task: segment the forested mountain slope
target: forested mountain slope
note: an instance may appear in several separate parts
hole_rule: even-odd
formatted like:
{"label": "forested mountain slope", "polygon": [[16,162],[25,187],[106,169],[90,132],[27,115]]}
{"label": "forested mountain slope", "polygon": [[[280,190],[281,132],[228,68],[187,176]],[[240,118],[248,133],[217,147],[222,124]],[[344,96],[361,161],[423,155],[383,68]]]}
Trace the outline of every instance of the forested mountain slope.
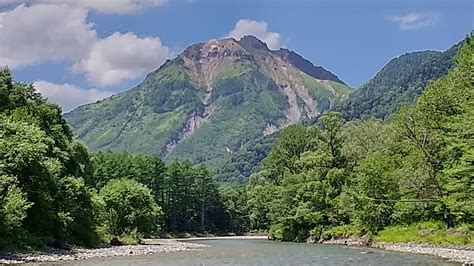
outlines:
{"label": "forested mountain slope", "polygon": [[[358,89],[352,92],[347,99],[335,105],[333,110],[340,112],[345,120],[362,119],[373,117],[384,119],[396,111],[402,106],[411,105],[421,94],[430,81],[434,80],[446,74],[453,65],[455,56],[459,45],[456,45],[443,52],[427,51],[408,53],[393,59],[372,78]],[[268,155],[270,148],[277,140],[277,136],[266,136],[252,142],[228,159],[216,176],[219,181],[238,182],[246,181],[252,172],[259,169],[262,159]],[[279,51],[287,57],[292,57],[291,52]],[[297,55],[291,60],[296,60]]]}
{"label": "forested mountain slope", "polygon": [[188,159],[195,163],[206,163],[212,166],[219,166],[250,141],[254,140],[306,119],[311,119],[327,111],[336,103],[346,98],[352,89],[344,84],[333,74],[320,67],[316,67],[296,54],[287,50],[273,51],[268,49],[265,43],[252,36],[246,36],[238,41],[234,39],[212,40],[206,43],[191,45],[175,58],[166,62],[157,70],[149,74],[141,84],[131,90],[118,94],[99,102],[79,107],[65,116],[77,136],[81,139],[93,150],[127,150],[132,153],[150,154],[168,158]]}
{"label": "forested mountain slope", "polygon": [[458,45],[456,45],[443,52],[433,51],[424,51],[408,53],[393,59],[385,66],[371,79],[350,95],[350,97],[333,108],[333,110],[341,112],[344,119],[348,120],[374,117],[383,119],[399,109],[402,106],[411,105],[421,94],[430,81],[437,79],[447,74],[448,70],[452,68]]}
{"label": "forested mountain slope", "polygon": [[387,121],[376,119],[344,121],[339,112],[329,112],[322,115],[316,124],[311,126],[293,125],[283,130],[268,156],[264,159],[262,169],[251,176],[247,190],[249,209],[250,225],[259,228],[270,228],[270,235],[275,239],[290,241],[319,241],[365,235],[368,239],[377,234],[375,240],[409,242],[473,244],[474,204],[473,198],[474,148],[474,85],[472,77],[474,42],[469,36],[459,50],[455,66],[443,77],[430,83],[413,105],[399,110]]}

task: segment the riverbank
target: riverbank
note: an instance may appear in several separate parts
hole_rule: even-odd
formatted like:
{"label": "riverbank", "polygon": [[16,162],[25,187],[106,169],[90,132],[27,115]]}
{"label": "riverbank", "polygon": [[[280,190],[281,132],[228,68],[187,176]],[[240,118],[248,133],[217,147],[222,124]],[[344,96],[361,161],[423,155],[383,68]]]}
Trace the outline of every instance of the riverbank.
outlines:
{"label": "riverbank", "polygon": [[418,254],[431,255],[443,258],[449,261],[458,262],[467,265],[474,265],[474,246],[467,245],[463,246],[457,245],[436,245],[428,244],[406,243],[396,243],[378,242],[374,242],[364,237],[358,238],[353,237],[349,238],[332,239],[328,240],[320,241],[316,243],[339,245],[360,246],[369,247],[399,252]]}
{"label": "riverbank", "polygon": [[69,261],[106,257],[125,256],[148,255],[158,253],[165,253],[183,251],[201,249],[208,246],[196,243],[183,242],[172,240],[168,240],[156,239],[153,244],[130,245],[120,246],[114,246],[90,249],[82,248],[73,248],[69,250],[59,249],[52,248],[41,252],[23,253],[0,253],[0,264],[15,264],[33,262],[46,262]]}
{"label": "riverbank", "polygon": [[[228,236],[226,237],[196,237],[169,239],[143,239],[142,244],[138,245],[113,246],[109,247],[91,249],[79,248],[74,248],[70,250],[56,249],[51,248],[42,252],[22,253],[0,253],[0,264],[14,264],[32,262],[52,262],[82,260],[105,257],[145,255],[202,249],[209,246],[192,242],[194,241],[215,240],[262,240],[267,239],[267,236]],[[372,243],[363,238],[343,238],[339,239],[333,239],[315,242],[314,243],[338,245],[363,246],[393,251],[437,256],[446,259],[450,261],[462,263],[466,265],[474,265],[474,246],[438,245],[419,244],[409,243],[392,243],[378,242]]]}
{"label": "riverbank", "polygon": [[474,265],[474,246],[456,246],[450,245],[442,246],[425,244],[405,243],[390,243],[378,242],[371,245],[373,247],[392,251],[412,253],[421,254],[431,255],[443,258],[451,261],[463,263],[465,265]]}
{"label": "riverbank", "polygon": [[0,264],[15,264],[33,262],[46,262],[69,261],[106,257],[143,255],[148,255],[158,253],[165,253],[201,249],[208,246],[196,243],[192,241],[209,240],[240,240],[263,239],[267,239],[267,236],[261,236],[245,235],[243,236],[218,236],[196,237],[188,237],[169,239],[142,239],[141,244],[137,245],[112,246],[108,247],[88,249],[84,248],[73,248],[69,250],[52,248],[40,252],[22,253],[4,253],[0,252]]}

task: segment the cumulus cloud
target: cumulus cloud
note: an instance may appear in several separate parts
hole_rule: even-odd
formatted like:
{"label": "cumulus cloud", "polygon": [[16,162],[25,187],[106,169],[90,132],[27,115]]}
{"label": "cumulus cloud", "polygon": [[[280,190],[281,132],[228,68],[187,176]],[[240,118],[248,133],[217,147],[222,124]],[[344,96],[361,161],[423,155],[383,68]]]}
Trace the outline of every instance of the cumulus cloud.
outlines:
{"label": "cumulus cloud", "polygon": [[432,13],[421,13],[411,12],[404,15],[400,15],[392,16],[387,17],[388,20],[398,24],[401,30],[415,30],[435,25],[439,19],[439,15]]}
{"label": "cumulus cloud", "polygon": [[45,97],[50,101],[56,103],[61,106],[63,111],[66,112],[71,110],[77,106],[88,103],[94,102],[108,97],[114,94],[110,91],[103,91],[95,89],[84,89],[68,83],[62,84],[57,84],[45,81],[35,81],[34,84],[35,88]]}
{"label": "cumulus cloud", "polygon": [[20,5],[10,11],[0,13],[1,28],[0,35],[0,65],[7,65],[13,68],[30,65],[44,61],[69,59],[74,60],[80,59],[87,54],[90,48],[96,40],[96,31],[91,28],[94,26],[86,21],[87,14],[87,10],[79,8],[71,8],[66,5],[38,5],[32,6]]}
{"label": "cumulus cloud", "polygon": [[17,4],[26,3],[31,5],[38,4],[66,4],[71,7],[76,7],[93,10],[103,13],[129,13],[134,12],[147,7],[159,6],[167,2],[167,0],[6,0],[3,4]]}
{"label": "cumulus cloud", "polygon": [[268,31],[268,24],[264,21],[258,21],[246,19],[242,19],[237,22],[232,30],[228,33],[226,37],[231,37],[236,39],[240,39],[242,37],[246,35],[252,35],[258,38],[266,43],[270,49],[279,49],[281,42],[281,35],[276,32],[272,32]]}
{"label": "cumulus cloud", "polygon": [[100,40],[94,44],[88,55],[74,66],[74,70],[80,72],[84,72],[90,81],[101,86],[106,86],[119,84],[123,80],[134,79],[143,75],[152,69],[162,64],[170,53],[168,47],[163,46],[159,38],[153,37],[140,38],[136,35],[130,32],[123,34],[117,32],[109,36]]}
{"label": "cumulus cloud", "polygon": [[[36,4],[28,5],[22,4],[12,9],[0,13],[1,28],[0,35],[0,66],[7,65],[13,69],[45,62],[64,60],[71,63],[74,71],[84,73],[88,80],[99,86],[115,85],[127,80],[138,78],[162,64],[170,54],[169,49],[161,43],[160,39],[156,37],[140,37],[132,33],[116,33],[104,38],[99,38],[93,24],[87,21],[88,8],[99,8],[99,5],[114,4],[119,6],[131,8],[135,5],[156,4],[163,1],[120,0],[108,1],[83,0],[79,1],[66,1],[40,0],[48,2],[59,2],[64,4]],[[71,3],[76,3],[73,8]]]}

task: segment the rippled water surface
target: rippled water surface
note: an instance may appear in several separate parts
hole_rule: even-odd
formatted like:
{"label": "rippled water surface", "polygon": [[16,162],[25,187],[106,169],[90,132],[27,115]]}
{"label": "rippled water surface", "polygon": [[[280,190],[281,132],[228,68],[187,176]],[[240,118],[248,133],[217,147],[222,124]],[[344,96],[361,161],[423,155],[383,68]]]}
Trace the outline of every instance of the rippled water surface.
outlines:
{"label": "rippled water surface", "polygon": [[[194,242],[209,245],[209,247],[199,250],[141,256],[118,257],[94,259],[67,263],[67,265],[112,265],[116,266],[127,265],[381,265],[385,266],[394,265],[457,265],[432,256],[393,252],[367,248],[332,245],[278,242],[263,240],[203,240]],[[65,265],[61,263],[48,265]]]}

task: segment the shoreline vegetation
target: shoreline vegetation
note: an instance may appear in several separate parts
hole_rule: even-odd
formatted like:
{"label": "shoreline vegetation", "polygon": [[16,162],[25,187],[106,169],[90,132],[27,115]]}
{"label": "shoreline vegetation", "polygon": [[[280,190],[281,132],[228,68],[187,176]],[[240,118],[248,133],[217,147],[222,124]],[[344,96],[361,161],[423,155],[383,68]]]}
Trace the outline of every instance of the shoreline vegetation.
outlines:
{"label": "shoreline vegetation", "polygon": [[[205,249],[208,245],[197,243],[193,241],[212,240],[261,240],[268,239],[268,236],[262,235],[243,235],[241,236],[215,236],[193,237],[166,239],[143,239],[139,245],[112,246],[97,248],[81,248],[61,249],[51,248],[40,252],[20,253],[0,253],[0,264],[13,264],[37,262],[51,262],[66,261],[83,260],[108,257],[150,255],[160,253],[165,253]],[[450,245],[444,244],[438,245],[419,243],[400,243],[378,242],[372,243],[370,238],[364,237],[349,237],[317,241],[307,240],[308,244],[340,245],[355,246],[380,249],[391,251],[417,254],[430,255],[442,258],[449,261],[462,263],[465,265],[472,265],[474,262],[474,245]]]}

